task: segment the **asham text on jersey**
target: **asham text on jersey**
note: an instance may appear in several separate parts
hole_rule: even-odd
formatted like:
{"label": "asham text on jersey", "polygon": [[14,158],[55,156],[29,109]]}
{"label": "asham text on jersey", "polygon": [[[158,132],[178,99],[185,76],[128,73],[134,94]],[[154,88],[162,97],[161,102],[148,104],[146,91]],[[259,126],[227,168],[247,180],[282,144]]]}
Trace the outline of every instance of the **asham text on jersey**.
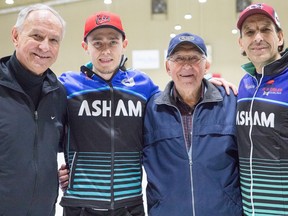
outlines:
{"label": "asham text on jersey", "polygon": [[[81,104],[78,114],[78,116],[96,116],[111,117],[111,110],[112,106],[110,100],[96,100],[89,104],[87,100],[84,100]],[[124,101],[120,99],[114,104],[116,109],[115,110],[115,116],[129,116],[142,117],[142,104],[140,101],[136,101],[128,100],[125,104]]]}
{"label": "asham text on jersey", "polygon": [[275,116],[275,114],[274,113],[270,113],[268,116],[265,112],[260,112],[256,111],[252,113],[247,111],[239,111],[237,112],[236,123],[238,125],[245,125],[247,126],[252,125],[256,125],[266,127],[274,128]]}

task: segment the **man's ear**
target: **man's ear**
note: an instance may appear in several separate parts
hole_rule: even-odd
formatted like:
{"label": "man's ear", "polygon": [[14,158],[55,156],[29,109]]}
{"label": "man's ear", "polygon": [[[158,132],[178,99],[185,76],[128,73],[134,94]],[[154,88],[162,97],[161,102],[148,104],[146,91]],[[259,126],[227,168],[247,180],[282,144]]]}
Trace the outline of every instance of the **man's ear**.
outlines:
{"label": "man's ear", "polygon": [[211,66],[210,62],[207,60],[206,59],[205,68],[205,74],[208,72]]}
{"label": "man's ear", "polygon": [[125,50],[128,44],[128,40],[126,39],[124,39],[122,45],[123,50],[122,48],[122,54],[126,53],[125,52]]}
{"label": "man's ear", "polygon": [[278,46],[282,46],[284,43],[284,35],[282,30],[277,33],[279,41]]}
{"label": "man's ear", "polygon": [[240,49],[241,53],[245,52],[244,51],[244,49],[242,43],[242,38],[240,37],[238,38],[238,42]]}
{"label": "man's ear", "polygon": [[166,60],[165,63],[166,71],[169,76],[171,76],[171,73],[170,64],[168,60]]}
{"label": "man's ear", "polygon": [[83,40],[81,44],[82,46],[82,47],[85,51],[88,55],[89,53],[88,48],[88,44],[84,41]]}
{"label": "man's ear", "polygon": [[13,27],[12,30],[12,35],[11,33],[12,41],[15,47],[19,46],[18,45],[19,36],[19,32],[18,32],[17,28]]}
{"label": "man's ear", "polygon": [[126,48],[128,44],[128,40],[126,39],[124,39],[123,44],[123,48],[125,49]]}

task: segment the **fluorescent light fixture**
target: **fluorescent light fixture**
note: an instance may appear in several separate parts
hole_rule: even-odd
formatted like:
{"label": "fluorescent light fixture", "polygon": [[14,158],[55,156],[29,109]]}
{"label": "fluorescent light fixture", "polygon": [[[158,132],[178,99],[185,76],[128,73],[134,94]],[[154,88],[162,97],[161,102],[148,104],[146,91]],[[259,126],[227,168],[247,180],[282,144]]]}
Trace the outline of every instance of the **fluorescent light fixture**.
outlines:
{"label": "fluorescent light fixture", "polygon": [[112,0],[104,0],[104,4],[112,4]]}
{"label": "fluorescent light fixture", "polygon": [[185,14],[184,17],[186,20],[192,19],[192,15],[190,14]]}
{"label": "fluorescent light fixture", "polygon": [[181,30],[182,26],[181,28],[181,25],[175,25],[174,29],[177,30]]}
{"label": "fluorescent light fixture", "polygon": [[238,30],[236,29],[232,29],[232,31],[231,31],[233,35],[237,34],[238,32]]}
{"label": "fluorescent light fixture", "polygon": [[171,33],[170,36],[172,38],[173,38],[177,35],[175,33]]}
{"label": "fluorescent light fixture", "polygon": [[5,3],[10,5],[14,4],[14,0],[5,0]]}
{"label": "fluorescent light fixture", "polygon": [[208,1],[206,0],[198,0],[200,4],[201,3],[206,3]]}

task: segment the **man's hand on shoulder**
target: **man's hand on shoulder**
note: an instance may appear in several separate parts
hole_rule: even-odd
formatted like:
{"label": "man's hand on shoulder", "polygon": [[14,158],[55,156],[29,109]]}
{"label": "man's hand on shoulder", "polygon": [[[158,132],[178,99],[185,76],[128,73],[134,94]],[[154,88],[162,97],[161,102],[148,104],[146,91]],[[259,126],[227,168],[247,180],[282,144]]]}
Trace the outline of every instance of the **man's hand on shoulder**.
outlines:
{"label": "man's hand on shoulder", "polygon": [[213,77],[208,80],[209,81],[215,85],[218,86],[222,86],[224,87],[227,94],[228,95],[230,95],[230,87],[235,95],[239,94],[238,93],[238,89],[237,86],[232,83],[229,82],[223,78],[215,78]]}

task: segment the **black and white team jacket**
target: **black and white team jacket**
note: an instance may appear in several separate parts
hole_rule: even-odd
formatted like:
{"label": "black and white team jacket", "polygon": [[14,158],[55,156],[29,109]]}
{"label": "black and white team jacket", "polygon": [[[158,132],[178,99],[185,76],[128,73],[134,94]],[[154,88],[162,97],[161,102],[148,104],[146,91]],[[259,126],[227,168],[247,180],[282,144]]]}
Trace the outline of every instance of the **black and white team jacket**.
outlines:
{"label": "black and white team jacket", "polygon": [[82,66],[80,72],[67,72],[61,75],[59,79],[64,85],[67,91],[68,105],[68,122],[65,151],[65,155],[70,169],[70,178],[68,188],[61,201],[61,206],[67,206],[88,207],[98,209],[115,209],[127,206],[137,205],[143,202],[141,184],[142,178],[141,157],[143,138],[142,139],[143,116],[146,103],[149,98],[160,90],[145,73],[135,70],[128,70],[124,71],[120,70],[114,74],[111,80],[107,81],[95,74],[91,76],[87,76],[85,72],[92,72],[89,68]]}

